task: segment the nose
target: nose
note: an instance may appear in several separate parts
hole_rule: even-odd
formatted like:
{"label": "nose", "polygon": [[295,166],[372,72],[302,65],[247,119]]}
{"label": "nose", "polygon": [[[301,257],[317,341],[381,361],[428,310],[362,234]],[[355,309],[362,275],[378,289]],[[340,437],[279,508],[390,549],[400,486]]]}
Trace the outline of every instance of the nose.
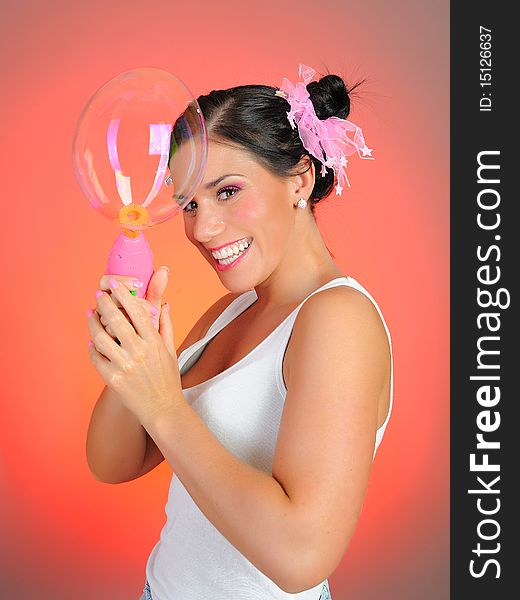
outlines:
{"label": "nose", "polygon": [[206,244],[219,235],[225,229],[225,225],[218,210],[212,206],[204,205],[204,203],[198,203],[197,212],[194,219],[193,230],[193,237],[200,243]]}

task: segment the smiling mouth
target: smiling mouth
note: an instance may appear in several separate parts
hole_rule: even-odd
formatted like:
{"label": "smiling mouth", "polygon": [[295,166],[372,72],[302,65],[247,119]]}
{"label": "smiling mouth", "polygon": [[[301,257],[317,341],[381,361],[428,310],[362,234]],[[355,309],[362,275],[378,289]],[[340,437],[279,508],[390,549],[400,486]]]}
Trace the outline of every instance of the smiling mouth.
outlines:
{"label": "smiling mouth", "polygon": [[[253,239],[248,237],[246,243],[240,244],[238,248],[238,252],[235,253],[236,247],[232,246],[233,252],[230,256],[226,256],[226,252],[211,252],[212,256],[218,270],[226,270],[233,267],[236,263],[240,262],[240,259],[246,254],[247,254],[252,244]],[[215,256],[217,253],[219,257]]]}
{"label": "smiling mouth", "polygon": [[241,243],[230,245],[224,249],[210,252],[215,261],[219,264],[224,266],[231,264],[247,251],[253,242],[253,238],[245,238],[239,242]]}

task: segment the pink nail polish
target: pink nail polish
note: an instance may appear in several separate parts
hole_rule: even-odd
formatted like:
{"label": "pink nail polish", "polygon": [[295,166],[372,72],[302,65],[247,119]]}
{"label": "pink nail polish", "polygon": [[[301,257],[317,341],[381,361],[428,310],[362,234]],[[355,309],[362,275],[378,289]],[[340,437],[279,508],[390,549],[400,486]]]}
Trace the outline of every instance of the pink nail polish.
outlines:
{"label": "pink nail polish", "polygon": [[151,306],[150,311],[153,315],[157,316],[161,313],[160,312],[155,306]]}
{"label": "pink nail polish", "polygon": [[137,288],[142,288],[144,284],[144,282],[136,280],[132,282],[132,285]]}
{"label": "pink nail polish", "polygon": [[90,307],[86,312],[87,318],[89,318],[94,312]]}
{"label": "pink nail polish", "polygon": [[102,296],[103,295],[103,291],[99,290],[98,289],[95,293],[95,297],[98,298]]}
{"label": "pink nail polish", "polygon": [[88,342],[88,346],[89,348],[91,347],[93,342],[91,341],[93,340],[89,340]]}
{"label": "pink nail polish", "polygon": [[109,283],[110,283],[111,288],[115,289],[116,288],[120,285],[119,284],[116,279],[111,278]]}

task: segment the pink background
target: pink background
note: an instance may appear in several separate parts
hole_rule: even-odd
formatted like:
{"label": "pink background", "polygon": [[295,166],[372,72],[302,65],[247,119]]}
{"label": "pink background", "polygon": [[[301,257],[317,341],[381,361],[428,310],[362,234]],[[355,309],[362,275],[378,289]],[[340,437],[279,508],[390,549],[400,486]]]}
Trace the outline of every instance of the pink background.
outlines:
{"label": "pink background", "polygon": [[[85,309],[94,305],[94,294],[109,249],[118,232],[91,209],[78,188],[71,167],[71,141],[76,121],[89,96],[108,79],[129,68],[153,66],[174,72],[197,94],[246,83],[280,84],[284,76],[296,82],[299,62],[344,76],[348,82],[368,78],[354,100],[350,118],[362,126],[376,161],[351,160],[348,173],[353,187],[318,207],[318,223],[339,267],[362,283],[378,301],[393,336],[395,366],[394,412],[377,455],[359,526],[339,567],[329,578],[333,600],[437,600],[448,598],[449,540],[449,211],[449,5],[447,1],[331,1],[196,2],[60,2],[4,3],[0,23],[3,82],[0,98],[3,226],[2,233],[2,356],[0,440],[0,574],[2,598],[46,600],[138,599],[143,587],[146,561],[165,520],[164,508],[171,471],[166,463],[139,480],[116,486],[98,483],[87,469],[85,442],[90,413],[104,384],[88,360]],[[177,345],[205,309],[226,291],[210,267],[186,239],[180,216],[147,234],[158,266],[168,264],[173,270],[167,298],[172,305]]]}

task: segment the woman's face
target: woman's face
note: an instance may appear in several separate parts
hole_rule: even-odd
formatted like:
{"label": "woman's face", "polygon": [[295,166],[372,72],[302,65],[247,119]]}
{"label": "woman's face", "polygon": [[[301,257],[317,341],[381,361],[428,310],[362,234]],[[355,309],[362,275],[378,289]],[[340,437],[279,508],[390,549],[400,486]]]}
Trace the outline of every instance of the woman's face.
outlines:
{"label": "woman's face", "polygon": [[[204,177],[193,198],[183,209],[183,215],[186,235],[215,270],[225,287],[231,291],[240,292],[251,288],[267,279],[284,258],[293,238],[295,214],[287,180],[274,176],[264,168],[245,151],[240,148],[209,142],[207,162]],[[211,253],[218,252],[218,259]]]}

